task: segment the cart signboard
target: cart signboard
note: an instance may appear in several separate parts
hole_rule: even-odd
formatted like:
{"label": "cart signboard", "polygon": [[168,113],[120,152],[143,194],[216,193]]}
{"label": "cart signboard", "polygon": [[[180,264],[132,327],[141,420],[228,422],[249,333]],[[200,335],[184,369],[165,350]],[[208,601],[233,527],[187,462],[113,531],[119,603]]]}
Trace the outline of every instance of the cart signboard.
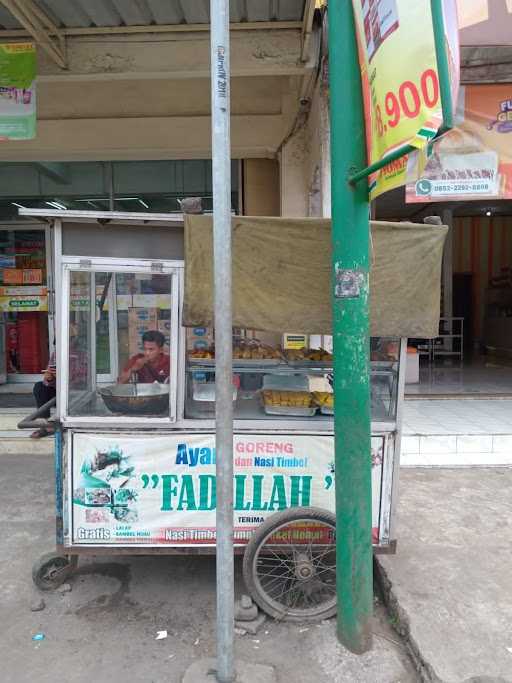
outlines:
{"label": "cart signboard", "polygon": [[[100,546],[116,545],[187,546],[215,546],[216,537],[215,437],[210,434],[189,434],[149,436],[75,433],[72,438],[72,475],[70,484],[72,544]],[[334,511],[334,445],[332,436],[282,435],[257,435],[236,435],[234,444],[234,533],[236,546],[246,544],[255,528],[274,512],[297,506],[316,506]],[[385,438],[376,436],[372,440],[373,528],[374,542],[378,544],[382,473]]]}
{"label": "cart signboard", "polygon": [[36,49],[34,43],[7,43],[0,45],[0,140],[26,140],[35,138],[36,122]]}
{"label": "cart signboard", "polygon": [[[408,0],[353,0],[365,112],[368,164],[376,163],[406,144],[421,149],[437,134],[443,120],[431,7],[431,2],[412,2]],[[404,184],[406,179],[406,158],[400,158],[369,177],[370,198],[374,198],[387,191]],[[444,0],[443,5],[452,87],[452,98],[456,96],[458,77],[458,38],[455,0]]]}

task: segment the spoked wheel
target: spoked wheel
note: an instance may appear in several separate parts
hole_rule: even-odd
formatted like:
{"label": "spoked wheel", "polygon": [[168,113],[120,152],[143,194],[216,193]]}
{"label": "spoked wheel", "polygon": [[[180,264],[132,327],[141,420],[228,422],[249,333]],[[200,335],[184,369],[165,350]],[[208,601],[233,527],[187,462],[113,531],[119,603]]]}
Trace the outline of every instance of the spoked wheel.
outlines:
{"label": "spoked wheel", "polygon": [[244,580],[252,597],[264,612],[277,619],[292,621],[312,621],[328,618],[336,614],[336,565],[335,542],[335,516],[329,512],[318,508],[303,507],[289,509],[272,515],[256,530],[245,551],[243,563]]}
{"label": "spoked wheel", "polygon": [[58,554],[53,552],[44,555],[34,563],[32,571],[32,576],[34,584],[41,590],[46,591],[55,590],[68,579],[76,568],[77,564],[77,558]]}

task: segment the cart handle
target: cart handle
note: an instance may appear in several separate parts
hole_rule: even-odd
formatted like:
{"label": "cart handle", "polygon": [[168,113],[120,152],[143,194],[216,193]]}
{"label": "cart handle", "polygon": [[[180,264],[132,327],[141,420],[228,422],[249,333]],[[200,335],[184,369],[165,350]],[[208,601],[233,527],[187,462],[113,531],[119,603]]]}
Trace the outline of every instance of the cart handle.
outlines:
{"label": "cart handle", "polygon": [[44,418],[40,417],[49,409],[56,405],[56,397],[55,396],[32,413],[19,422],[17,426],[18,429],[31,429],[39,427],[46,427],[54,423],[47,419],[43,422]]}

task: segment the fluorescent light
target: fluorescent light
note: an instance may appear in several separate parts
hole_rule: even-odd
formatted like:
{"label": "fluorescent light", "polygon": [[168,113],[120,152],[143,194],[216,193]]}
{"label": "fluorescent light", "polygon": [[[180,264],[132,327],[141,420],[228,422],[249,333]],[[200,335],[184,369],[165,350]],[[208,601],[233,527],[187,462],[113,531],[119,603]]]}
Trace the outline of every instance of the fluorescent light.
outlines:
{"label": "fluorescent light", "polygon": [[84,202],[88,203],[92,202],[109,201],[109,197],[106,197],[102,198],[89,198],[75,199],[72,201],[79,202]]}
{"label": "fluorescent light", "polygon": [[15,202],[11,202],[11,204],[19,208],[25,209],[29,207],[26,207],[20,204]]}
{"label": "fluorescent light", "polygon": [[46,201],[45,203],[50,206],[57,209],[62,210],[66,210],[67,208],[66,206],[56,201]]}
{"label": "fluorescent light", "polygon": [[136,201],[138,202],[147,209],[149,209],[149,206],[145,201],[138,197],[118,197],[117,196],[116,201]]}

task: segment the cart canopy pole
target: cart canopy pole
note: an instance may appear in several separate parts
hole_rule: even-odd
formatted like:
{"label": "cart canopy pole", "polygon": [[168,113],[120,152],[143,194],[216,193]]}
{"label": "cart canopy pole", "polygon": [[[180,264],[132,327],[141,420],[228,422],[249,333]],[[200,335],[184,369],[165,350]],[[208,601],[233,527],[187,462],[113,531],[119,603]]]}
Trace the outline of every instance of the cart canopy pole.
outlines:
{"label": "cart canopy pole", "polygon": [[232,358],[231,193],[230,127],[230,64],[229,41],[229,0],[210,0],[211,36],[212,158],[213,192],[214,286],[215,349],[216,361],[216,484],[217,506],[216,512],[217,650],[217,680],[221,683],[232,683],[235,677],[234,666],[234,566],[233,543],[233,405]]}
{"label": "cart canopy pole", "polygon": [[329,62],[331,105],[331,139],[333,282],[333,335],[334,349],[336,537],[338,619],[338,637],[347,648],[356,653],[362,653],[371,648],[371,619],[373,602],[371,526],[371,465],[369,373],[369,213],[367,183],[349,184],[353,169],[362,169],[366,163],[363,106],[352,3],[347,0],[332,0],[329,4]]}

